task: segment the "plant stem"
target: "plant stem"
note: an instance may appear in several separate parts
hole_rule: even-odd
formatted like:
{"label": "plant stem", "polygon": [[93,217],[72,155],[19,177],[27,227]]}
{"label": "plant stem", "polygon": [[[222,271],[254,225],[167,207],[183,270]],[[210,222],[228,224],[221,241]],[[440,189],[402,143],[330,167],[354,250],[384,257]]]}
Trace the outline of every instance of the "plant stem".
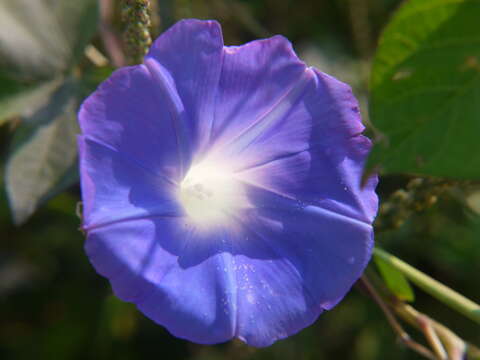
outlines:
{"label": "plant stem", "polygon": [[417,319],[420,328],[424,334],[431,348],[434,352],[438,360],[448,360],[448,355],[445,349],[434,328],[429,320],[429,318],[423,315],[419,315]]}
{"label": "plant stem", "polygon": [[107,58],[95,47],[90,44],[85,48],[85,52],[84,50],[86,56],[95,66],[100,67],[107,66],[109,62]]}
{"label": "plant stem", "polygon": [[374,248],[374,254],[400,271],[412,282],[429,294],[472,320],[480,324],[480,305],[479,305],[427,275],[411,266],[398,258],[379,248]]}
{"label": "plant stem", "polygon": [[459,360],[466,359],[473,359],[477,360],[480,359],[480,352],[478,348],[471,344],[467,343],[449,329],[426,315],[419,312],[409,305],[401,301],[392,301],[391,305],[398,316],[416,328],[421,329],[420,319],[429,323],[439,337],[446,349],[450,360]]}
{"label": "plant stem", "polygon": [[428,359],[431,360],[436,360],[436,358],[432,352],[427,348],[411,339],[409,335],[404,330],[390,310],[389,306],[384,302],[382,298],[377,292],[373,286],[370,282],[367,276],[365,274],[359,279],[359,283],[368,294],[380,308],[384,314],[388,322],[398,337],[398,338],[404,345]]}

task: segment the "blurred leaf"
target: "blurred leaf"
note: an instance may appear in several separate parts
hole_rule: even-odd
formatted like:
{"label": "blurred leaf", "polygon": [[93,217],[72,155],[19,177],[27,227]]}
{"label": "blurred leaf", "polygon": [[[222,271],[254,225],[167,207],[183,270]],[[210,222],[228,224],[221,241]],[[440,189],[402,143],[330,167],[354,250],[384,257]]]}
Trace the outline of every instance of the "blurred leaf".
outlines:
{"label": "blurred leaf", "polygon": [[96,30],[97,14],[97,0],[77,0],[73,1],[55,0],[15,0],[15,1],[0,1],[0,46],[1,62],[16,70],[18,78],[33,80],[53,77],[56,73],[66,71],[71,64],[82,54],[84,47]]}
{"label": "blurred leaf", "polygon": [[103,316],[108,326],[111,337],[116,338],[124,338],[128,339],[134,332],[138,321],[137,314],[138,314],[134,305],[122,301],[114,296],[110,296],[105,300]]}
{"label": "blurred leaf", "polygon": [[27,123],[40,125],[51,121],[66,111],[67,111],[74,98],[78,97],[80,88],[80,82],[71,77],[67,77],[58,83],[57,87],[51,91],[47,100],[44,104],[36,109],[36,111],[26,117],[23,117],[23,121]]}
{"label": "blurred leaf", "polygon": [[480,32],[478,26],[480,15],[480,2],[471,0],[410,0],[398,11],[382,36],[374,62],[371,83],[370,113],[373,125],[386,136],[372,151],[369,161],[370,168],[378,164],[385,173],[411,173],[462,178],[480,178],[480,143],[477,138],[480,133]]}
{"label": "blurred leaf", "polygon": [[476,189],[476,190],[471,193],[470,193],[466,199],[466,201],[468,205],[475,213],[480,215],[480,189]]}
{"label": "blurred leaf", "polygon": [[410,285],[408,281],[402,273],[392,266],[380,258],[379,256],[375,255],[374,258],[375,263],[379,271],[387,286],[393,294],[402,300],[411,302],[415,300],[414,292]]}
{"label": "blurred leaf", "polygon": [[51,77],[56,71],[65,69],[65,61],[69,54],[68,44],[58,23],[44,0],[31,1],[25,0],[0,2],[0,51],[5,62],[9,65],[35,78]]}
{"label": "blurred leaf", "polygon": [[114,70],[113,66],[106,66],[102,67],[94,67],[90,68],[82,74],[81,81],[80,83],[81,87],[79,94],[81,98],[85,98],[95,91],[101,82],[105,81],[111,75]]}
{"label": "blurred leaf", "polygon": [[[46,109],[52,109],[48,102],[61,101],[58,97],[62,96],[65,84],[62,84],[62,73],[69,71],[71,66],[83,55],[84,48],[88,43],[96,30],[96,26],[98,15],[97,0],[64,1],[60,0],[18,0],[0,2],[0,64],[7,65],[0,74],[2,85],[0,92],[0,124],[10,117],[20,116],[35,120],[30,117],[41,108]],[[55,113],[49,116],[56,117]],[[47,113],[41,116],[46,117]]]}
{"label": "blurred leaf", "polygon": [[27,88],[22,88],[10,94],[0,97],[0,125],[9,118],[15,116],[22,116],[27,117],[31,116],[48,102],[49,99],[58,87],[64,81],[60,78],[55,78],[55,79],[37,84]]}
{"label": "blurred leaf", "polygon": [[0,70],[0,98],[6,96],[10,95],[22,89],[22,88],[21,84],[10,75],[5,73],[1,68]]}
{"label": "blurred leaf", "polygon": [[70,61],[76,62],[79,58],[83,56],[84,49],[90,41],[97,29],[97,25],[99,18],[98,0],[77,0],[73,1],[57,0],[54,1],[50,0],[50,2],[55,4],[53,10],[60,26],[64,32],[65,37],[70,46]]}
{"label": "blurred leaf", "polygon": [[[78,131],[75,112],[76,108],[76,100],[72,97],[67,104],[67,108],[58,113],[56,117],[40,124],[26,124],[15,132],[13,150],[6,167],[6,187],[15,224],[22,224],[33,213],[36,208],[48,195],[52,195],[55,188],[65,188],[65,180],[76,160],[76,135]],[[52,106],[58,105],[53,102]]]}
{"label": "blurred leaf", "polygon": [[[59,194],[70,187],[79,182],[78,164],[76,160],[71,163],[71,165],[63,174],[55,184],[50,189],[44,196],[40,201],[41,204],[46,201]],[[74,147],[77,148],[75,143],[70,145]],[[72,214],[75,216],[77,214]],[[76,137],[73,139],[76,140]]]}

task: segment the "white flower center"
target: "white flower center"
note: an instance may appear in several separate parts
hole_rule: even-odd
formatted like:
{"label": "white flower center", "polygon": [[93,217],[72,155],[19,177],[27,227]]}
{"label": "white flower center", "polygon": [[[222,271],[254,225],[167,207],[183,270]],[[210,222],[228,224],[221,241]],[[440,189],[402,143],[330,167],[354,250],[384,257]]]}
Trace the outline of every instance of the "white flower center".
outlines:
{"label": "white flower center", "polygon": [[227,218],[235,207],[241,206],[243,196],[241,186],[235,179],[231,170],[213,163],[203,163],[191,167],[186,176],[180,185],[180,201],[188,216],[195,222],[202,225],[209,225],[218,223]]}

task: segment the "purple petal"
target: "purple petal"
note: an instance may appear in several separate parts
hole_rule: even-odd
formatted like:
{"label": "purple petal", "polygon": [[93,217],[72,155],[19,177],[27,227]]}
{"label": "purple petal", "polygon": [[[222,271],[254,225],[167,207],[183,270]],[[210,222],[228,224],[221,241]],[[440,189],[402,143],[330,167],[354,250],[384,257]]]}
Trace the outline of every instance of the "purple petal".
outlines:
{"label": "purple petal", "polygon": [[293,334],[312,323],[322,311],[331,309],[343,298],[355,281],[359,278],[370,258],[373,244],[373,230],[370,224],[318,207],[305,205],[259,188],[249,187],[249,194],[256,207],[243,213],[238,219],[244,230],[244,235],[254,239],[255,248],[241,240],[235,243],[235,262],[236,266],[238,319],[237,324],[237,336],[254,346],[266,346],[277,340]]}
{"label": "purple petal", "polygon": [[80,156],[80,166],[84,213],[83,226],[85,230],[94,227],[137,218],[146,218],[158,216],[180,216],[183,212],[179,205],[175,195],[176,188],[170,183],[159,175],[146,168],[135,160],[111,148],[84,137],[80,136],[78,141]]}
{"label": "purple petal", "polygon": [[206,237],[185,224],[185,219],[158,217],[152,220],[132,220],[94,229],[89,235],[86,245],[87,254],[98,272],[110,279],[115,294],[123,300],[135,302],[141,311],[149,317],[164,326],[174,335],[201,343],[211,344],[226,341],[235,336],[236,298],[236,285],[234,281],[232,269],[232,256],[229,252],[223,251],[219,247],[230,247],[224,240],[229,240],[223,232]]}
{"label": "purple petal", "polygon": [[218,147],[224,149],[225,145],[239,142],[236,147],[249,145],[243,138],[250,132],[262,131],[263,124],[271,121],[271,115],[288,110],[288,106],[301,92],[304,85],[304,79],[306,66],[296,56],[289,41],[281,36],[276,36],[269,39],[254,41],[242,46],[225,47],[223,53],[222,75],[219,82],[213,129],[214,148]]}
{"label": "purple petal", "polygon": [[[156,41],[142,65],[119,70],[85,101],[79,114],[83,135],[79,140],[84,208],[84,227],[87,232],[86,252],[97,271],[110,279],[115,293],[124,300],[134,302],[142,312],[177,336],[201,343],[216,343],[237,337],[254,346],[266,346],[311,324],[323,310],[331,309],[342,299],[361,274],[370,258],[373,241],[372,222],[377,209],[376,178],[372,177],[364,188],[360,187],[363,165],[371,143],[360,134],[363,130],[356,102],[348,86],[302,63],[296,56],[287,40],[279,36],[236,47],[224,47],[219,25],[212,21],[185,20],[178,23]],[[193,167],[209,161],[207,176],[228,164],[235,194],[225,191],[229,206],[221,220],[206,227],[195,220],[182,199],[185,176]],[[223,187],[216,185],[201,195],[209,197]],[[195,200],[196,207],[204,200]]]}
{"label": "purple petal", "polygon": [[314,204],[366,222],[372,222],[377,210],[378,200],[374,191],[377,181],[376,177],[372,177],[362,189],[360,182],[363,171],[363,165],[371,146],[370,140],[359,134],[363,129],[358,108],[358,104],[348,86],[316,70],[312,70],[313,76],[300,100],[292,106],[287,114],[259,136],[255,140],[248,148],[238,155],[239,161],[232,161],[240,166],[239,173],[248,182],[276,193],[309,204]]}
{"label": "purple petal", "polygon": [[178,170],[178,165],[182,160],[179,153],[173,120],[167,109],[167,96],[163,94],[147,69],[144,65],[119,69],[107,80],[83,103],[79,113],[79,120],[83,135],[108,146],[138,162],[143,166],[154,172],[161,172],[173,181],[179,179],[181,175]]}
{"label": "purple petal", "polygon": [[176,118],[178,131],[184,132],[186,137],[191,136],[193,140],[191,146],[196,156],[207,146],[211,131],[217,86],[220,77],[223,51],[223,40],[220,25],[215,21],[203,21],[191,19],[180,21],[164,33],[155,41],[146,57],[145,62],[159,84],[169,89],[168,93],[172,96],[171,103],[172,112]]}
{"label": "purple petal", "polygon": [[188,219],[163,217],[127,221],[93,229],[89,234],[86,245],[87,253],[98,272],[110,279],[116,295],[126,301],[132,301],[150,318],[167,327],[174,335],[201,343],[215,343],[238,337],[254,346],[266,346],[298,331],[313,322],[324,309],[330,309],[342,298],[362,272],[370,256],[372,242],[372,229],[370,225],[320,208],[302,206],[264,190],[251,187],[248,192],[259,207],[244,212],[236,220],[238,225],[205,233],[190,225]]}

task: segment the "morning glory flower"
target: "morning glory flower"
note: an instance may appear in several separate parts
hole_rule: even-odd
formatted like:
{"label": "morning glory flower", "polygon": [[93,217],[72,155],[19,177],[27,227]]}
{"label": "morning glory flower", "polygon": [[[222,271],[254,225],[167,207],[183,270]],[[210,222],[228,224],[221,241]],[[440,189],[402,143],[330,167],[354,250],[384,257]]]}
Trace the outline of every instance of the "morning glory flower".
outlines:
{"label": "morning glory flower", "polygon": [[376,178],[371,178],[364,187],[360,187],[363,165],[372,144],[364,135],[357,102],[347,85],[303,63],[295,54],[288,40],[280,36],[251,42],[241,46],[224,46],[220,25],[214,21],[184,20],[173,26],[155,41],[142,64],[117,70],[82,105],[79,116],[82,133],[79,137],[81,185],[84,205],[82,226],[87,235],[86,252],[95,269],[109,280],[116,295],[125,301],[135,303],[140,311],[178,337],[205,344],[220,343],[236,337],[253,346],[267,346],[312,324],[323,311],[332,309],[345,295],[361,274],[370,258],[373,241],[372,222],[377,210]]}

